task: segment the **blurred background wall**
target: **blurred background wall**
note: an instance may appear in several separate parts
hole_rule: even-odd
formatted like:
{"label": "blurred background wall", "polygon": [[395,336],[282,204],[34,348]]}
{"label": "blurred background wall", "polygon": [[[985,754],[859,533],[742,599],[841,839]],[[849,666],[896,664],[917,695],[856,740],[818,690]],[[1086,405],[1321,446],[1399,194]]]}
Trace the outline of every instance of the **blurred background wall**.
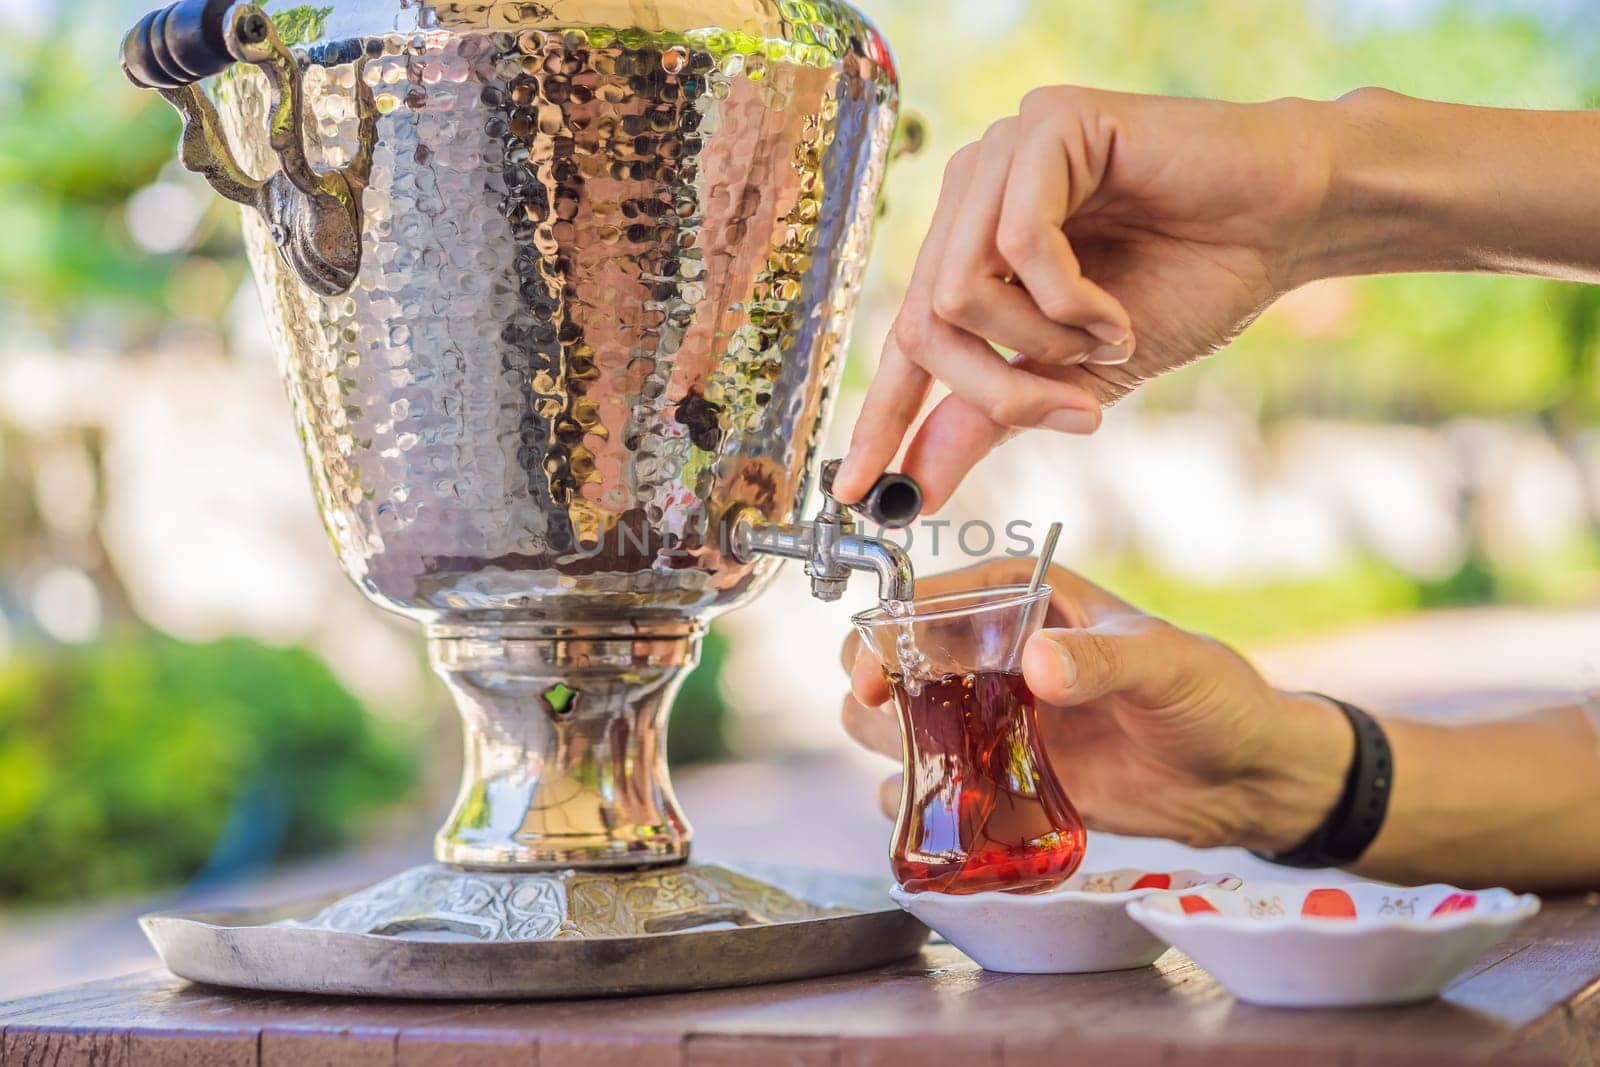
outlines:
{"label": "blurred background wall", "polygon": [[[230,207],[174,162],[177,116],[153,94],[134,93],[115,68],[117,38],[145,6],[132,0],[0,0],[0,411],[0,907],[25,918],[46,907],[256,874],[282,860],[388,834],[424,842],[454,780],[455,717],[422,663],[420,633],[366,604],[340,574],[318,523]],[[1035,438],[997,453],[949,507],[940,552],[919,535],[913,554],[925,570],[970,562],[956,535],[965,519],[1067,523],[1059,558],[1177,622],[1264,650],[1413,612],[1501,603],[1525,621],[1592,617],[1600,590],[1600,290],[1533,280],[1408,276],[1320,283],[1288,297],[1224,355],[1170,377],[1115,410],[1094,440]],[[833,440],[839,454],[931,212],[944,159],[1040,83],[1075,82],[1117,89],[1258,99],[1287,95],[1327,98],[1367,83],[1442,99],[1522,107],[1589,107],[1600,90],[1600,7],[1582,0],[864,0],[898,50],[908,108],[927,120],[929,145],[894,167]],[[756,604],[720,621],[671,732],[679,760],[844,761],[834,650],[866,588],[844,605],[816,605],[793,570]],[[1436,672],[1495,680],[1496,651],[1533,632],[1520,623],[1502,639],[1436,645]],[[1591,686],[1589,659],[1551,658],[1551,685]],[[704,790],[759,791],[762,778],[725,769]],[[1384,655],[1380,643],[1347,664],[1352,685]]]}

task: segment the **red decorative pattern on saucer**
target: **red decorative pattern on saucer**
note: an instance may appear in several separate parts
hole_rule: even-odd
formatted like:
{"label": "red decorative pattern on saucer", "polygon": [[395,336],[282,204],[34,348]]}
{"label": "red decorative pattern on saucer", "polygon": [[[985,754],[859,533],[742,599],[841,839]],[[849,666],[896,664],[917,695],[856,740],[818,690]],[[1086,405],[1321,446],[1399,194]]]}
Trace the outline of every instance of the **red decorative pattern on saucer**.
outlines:
{"label": "red decorative pattern on saucer", "polygon": [[1306,917],[1329,918],[1356,918],[1357,914],[1355,902],[1345,890],[1334,888],[1318,888],[1308,893],[1301,909],[1301,915]]}
{"label": "red decorative pattern on saucer", "polygon": [[1429,917],[1431,918],[1458,912],[1470,912],[1476,907],[1476,894],[1470,893],[1454,893],[1442,900],[1432,911]]}
{"label": "red decorative pattern on saucer", "polygon": [[1172,880],[1170,874],[1152,872],[1144,874],[1136,880],[1130,888],[1135,889],[1170,889]]}

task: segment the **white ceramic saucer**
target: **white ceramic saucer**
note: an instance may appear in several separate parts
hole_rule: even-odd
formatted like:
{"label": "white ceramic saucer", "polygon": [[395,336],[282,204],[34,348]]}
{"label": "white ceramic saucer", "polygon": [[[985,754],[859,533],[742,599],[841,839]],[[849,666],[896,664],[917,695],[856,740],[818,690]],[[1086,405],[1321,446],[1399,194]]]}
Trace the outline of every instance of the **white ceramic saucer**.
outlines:
{"label": "white ceramic saucer", "polygon": [[1207,892],[1224,893],[1241,882],[1235,876],[1187,871],[1159,872],[1125,869],[1106,872],[1078,873],[1054,890],[1028,896],[995,891],[964,895],[890,890],[896,903],[949,940],[987,970],[1016,973],[1075,973],[1129,969],[1149,965],[1165,951],[1168,946],[1129,918],[1125,909],[1129,902],[1161,891],[1205,886]]}
{"label": "white ceramic saucer", "polygon": [[1404,888],[1364,881],[1320,887],[1313,883],[1248,882],[1228,893],[1208,888],[1148,895],[1127,905],[1128,914],[1143,927],[1179,949],[1218,979],[1236,998],[1258,1004],[1291,1007],[1345,1007],[1414,1001],[1437,995],[1448,981],[1539,910],[1539,898],[1499,889],[1468,891],[1444,884]]}

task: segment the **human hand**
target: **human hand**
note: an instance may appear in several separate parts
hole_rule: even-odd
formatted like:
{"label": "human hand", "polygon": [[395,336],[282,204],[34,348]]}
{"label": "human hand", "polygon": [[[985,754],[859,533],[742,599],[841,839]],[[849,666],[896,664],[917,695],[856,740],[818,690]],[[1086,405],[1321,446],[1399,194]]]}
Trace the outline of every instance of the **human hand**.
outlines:
{"label": "human hand", "polygon": [[[1045,627],[1024,647],[1023,674],[1038,703],[1038,720],[1053,769],[1091,829],[1173,839],[1198,847],[1234,844],[1273,852],[1297,845],[1324,819],[1341,792],[1355,741],[1340,710],[1323,698],[1274,690],[1240,655],[1212,639],[1189,633],[1143,613],[1062,567],[1048,574],[1053,596]],[[900,759],[900,729],[880,663],[854,634],[845,644],[842,658],[853,688],[842,709],[846,732],[865,747]],[[1030,560],[1005,559],[918,581],[919,596],[1027,582],[1033,568]],[[884,785],[881,804],[893,818],[899,795],[898,776]]]}
{"label": "human hand", "polygon": [[[928,416],[908,446],[902,468],[921,482],[928,510],[938,509],[977,460],[1022,427],[1088,434],[1100,425],[1100,409],[1143,382],[1224,347],[1278,296],[1304,281],[1300,262],[1330,178],[1329,150],[1309,117],[1319,105],[1297,100],[1240,104],[1052,87],[1030,92],[1017,115],[995,123],[982,140],[958,151],[946,170],[939,203],[833,489],[841,501],[856,501],[894,458],[936,379],[952,391]],[[1009,362],[994,346],[1020,353]]]}

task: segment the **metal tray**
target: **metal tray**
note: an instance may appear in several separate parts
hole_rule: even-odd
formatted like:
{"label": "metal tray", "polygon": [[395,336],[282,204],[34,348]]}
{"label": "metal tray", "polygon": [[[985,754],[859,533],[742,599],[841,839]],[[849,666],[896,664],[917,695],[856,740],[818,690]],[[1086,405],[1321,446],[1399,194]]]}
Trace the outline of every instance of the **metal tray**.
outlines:
{"label": "metal tray", "polygon": [[893,904],[879,880],[745,865],[740,869],[842,913],[807,919],[615,937],[580,937],[539,940],[439,940],[422,933],[395,936],[280,924],[306,921],[338,898],[326,898],[280,908],[150,914],[140,918],[142,928],[167,967],[180,977],[210,984],[258,990],[350,996],[446,999],[503,998],[554,999],[646,994],[783,981],[870,968],[915,954],[929,935],[925,926]]}

